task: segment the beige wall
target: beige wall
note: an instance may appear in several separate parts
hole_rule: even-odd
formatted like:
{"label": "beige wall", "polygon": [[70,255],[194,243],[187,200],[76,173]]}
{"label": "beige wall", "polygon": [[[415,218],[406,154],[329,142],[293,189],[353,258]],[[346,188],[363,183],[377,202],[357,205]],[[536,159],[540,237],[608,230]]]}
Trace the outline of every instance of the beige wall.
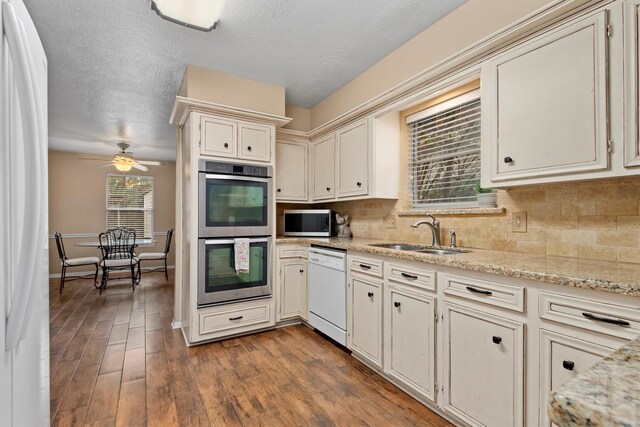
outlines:
{"label": "beige wall", "polygon": [[285,88],[237,76],[190,65],[188,65],[185,72],[179,94],[190,98],[249,110],[281,116],[285,115]]}
{"label": "beige wall", "polygon": [[305,108],[287,105],[285,107],[285,116],[293,119],[288,124],[282,127],[289,129],[300,131],[307,132],[311,130],[311,110]]}
{"label": "beige wall", "polygon": [[[68,234],[99,233],[106,229],[106,174],[118,172],[112,167],[100,168],[101,162],[95,161],[77,160],[86,155],[74,153],[49,151],[49,225],[50,235],[59,230],[63,235]],[[131,174],[150,176],[154,176],[154,232],[164,232],[174,227],[175,209],[175,162],[164,162],[161,166],[150,167],[149,172],[136,171],[132,170]],[[81,248],[74,245],[80,241],[96,241],[98,237],[64,239],[68,257],[99,256],[99,250],[95,248]],[[55,245],[55,241],[50,239],[50,274],[60,273],[59,259]],[[163,252],[165,236],[156,236],[157,244],[154,248],[145,248],[137,251]],[[172,251],[169,261],[170,266],[174,264]],[[149,263],[142,266],[153,265]]]}
{"label": "beige wall", "polygon": [[524,1],[502,0],[469,0],[469,1],[394,51],[318,104],[311,109],[311,127],[315,128],[386,91],[503,28],[549,3],[549,0],[532,0]]}

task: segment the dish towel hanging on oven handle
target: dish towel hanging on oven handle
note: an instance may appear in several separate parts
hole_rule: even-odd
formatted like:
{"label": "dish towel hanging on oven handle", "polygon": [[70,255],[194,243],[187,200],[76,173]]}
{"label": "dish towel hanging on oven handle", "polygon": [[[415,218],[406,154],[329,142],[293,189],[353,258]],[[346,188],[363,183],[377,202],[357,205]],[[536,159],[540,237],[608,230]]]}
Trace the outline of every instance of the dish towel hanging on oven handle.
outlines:
{"label": "dish towel hanging on oven handle", "polygon": [[234,247],[235,269],[236,273],[248,273],[250,266],[250,239],[246,238],[235,238],[234,241]]}

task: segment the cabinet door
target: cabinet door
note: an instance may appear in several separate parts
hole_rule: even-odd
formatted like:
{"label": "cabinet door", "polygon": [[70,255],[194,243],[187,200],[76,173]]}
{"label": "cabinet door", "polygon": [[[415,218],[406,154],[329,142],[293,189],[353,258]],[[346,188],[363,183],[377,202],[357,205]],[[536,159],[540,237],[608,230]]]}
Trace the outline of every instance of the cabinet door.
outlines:
{"label": "cabinet door", "polygon": [[342,197],[364,195],[368,194],[368,179],[369,163],[368,158],[369,146],[368,123],[366,119],[340,129],[336,134],[336,140],[338,173],[337,177],[338,197]]}
{"label": "cabinet door", "polygon": [[624,153],[625,167],[635,167],[640,166],[640,71],[639,63],[640,59],[640,0],[628,0],[623,3],[624,13],[624,54],[625,62],[624,83],[625,91],[624,104],[625,142]]}
{"label": "cabinet door", "polygon": [[239,123],[239,130],[240,150],[239,157],[241,158],[269,162],[271,157],[271,128],[267,126],[263,126],[243,123]]}
{"label": "cabinet door", "polygon": [[489,152],[483,149],[483,155],[490,165],[489,175],[492,182],[518,182],[523,179],[557,175],[575,174],[608,169],[607,52],[607,16],[605,10],[538,37],[485,63],[482,72],[483,107],[483,147],[487,146],[484,140],[488,137]]}
{"label": "cabinet door", "polygon": [[428,296],[410,292],[394,284],[385,294],[385,322],[386,326],[384,338],[385,350],[385,372],[399,380],[429,399],[434,401],[435,362],[434,315],[435,299]]}
{"label": "cabinet door", "polygon": [[203,117],[201,121],[201,154],[219,157],[236,157],[237,141],[237,122],[226,120],[207,117]]}
{"label": "cabinet door", "polygon": [[308,174],[307,169],[308,148],[307,143],[276,141],[276,199],[279,201],[308,201],[307,178]]}
{"label": "cabinet door", "polygon": [[372,279],[353,276],[351,279],[350,291],[352,292],[351,323],[351,330],[348,331],[350,344],[350,349],[354,352],[367,359],[377,366],[382,367],[382,303],[382,282]]}
{"label": "cabinet door", "polygon": [[335,197],[335,137],[331,135],[314,142],[313,147],[313,200],[331,199]]}
{"label": "cabinet door", "polygon": [[285,260],[281,262],[280,281],[280,289],[279,320],[285,320],[298,317],[306,312],[307,284],[306,264],[297,258],[291,260]]}
{"label": "cabinet door", "polygon": [[612,353],[615,349],[596,344],[550,331],[540,330],[540,426],[548,426],[552,425],[549,418],[548,407],[549,396],[550,392],[590,368],[608,354]]}
{"label": "cabinet door", "polygon": [[524,380],[524,345],[523,338],[525,326],[521,323],[446,302],[444,306],[444,390],[443,397],[445,409],[473,426],[523,426]]}

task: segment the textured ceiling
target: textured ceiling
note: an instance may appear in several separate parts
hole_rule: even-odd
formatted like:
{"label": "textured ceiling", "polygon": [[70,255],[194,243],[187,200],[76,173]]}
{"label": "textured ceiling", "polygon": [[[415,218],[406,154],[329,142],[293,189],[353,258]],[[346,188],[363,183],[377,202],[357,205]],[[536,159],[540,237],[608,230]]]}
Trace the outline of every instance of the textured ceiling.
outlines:
{"label": "textured ceiling", "polygon": [[310,108],[411,38],[467,0],[226,0],[218,28],[209,33],[190,30],[160,19],[150,8],[148,0],[24,0],[40,33],[49,61],[49,123],[50,145],[51,149],[113,155],[116,141],[122,139],[131,142],[134,153],[140,158],[175,159],[175,129],[167,123],[186,64],[191,64],[286,87],[286,103]]}

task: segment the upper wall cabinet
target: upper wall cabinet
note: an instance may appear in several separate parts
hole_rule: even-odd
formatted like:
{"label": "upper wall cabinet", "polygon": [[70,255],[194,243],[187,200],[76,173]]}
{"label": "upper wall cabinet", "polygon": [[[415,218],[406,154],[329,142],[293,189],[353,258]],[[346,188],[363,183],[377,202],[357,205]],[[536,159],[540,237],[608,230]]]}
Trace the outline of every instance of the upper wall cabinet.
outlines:
{"label": "upper wall cabinet", "polygon": [[291,201],[308,201],[308,173],[307,169],[308,149],[308,142],[284,141],[276,140],[276,166],[275,170],[276,178],[276,200],[280,202]]}
{"label": "upper wall cabinet", "polygon": [[624,162],[625,167],[635,167],[640,166],[640,86],[639,82],[640,76],[639,62],[640,58],[640,0],[627,0],[624,4],[624,26],[625,32],[624,36],[625,44],[625,67],[624,72],[625,98],[624,113],[625,111],[624,130],[625,133]]}
{"label": "upper wall cabinet", "polygon": [[539,178],[554,176],[560,181],[571,175],[580,175],[589,178],[586,174],[606,170],[609,166],[608,65],[609,35],[606,10],[601,10],[544,33],[483,63],[482,68],[482,186],[499,187],[539,182]]}
{"label": "upper wall cabinet", "polygon": [[336,133],[336,154],[338,197],[342,197],[366,195],[368,192],[368,174],[369,162],[368,158],[369,150],[369,125],[368,120],[362,120],[340,129]]}
{"label": "upper wall cabinet", "polygon": [[339,128],[335,131],[312,140],[311,164],[312,168],[310,175],[312,201],[348,200],[370,198],[383,198],[394,199],[398,197],[400,174],[399,143],[400,125],[398,112],[393,112],[378,116],[364,118]]}
{"label": "upper wall cabinet", "polygon": [[212,116],[202,115],[200,125],[201,136],[200,151],[202,155],[207,156],[221,157],[243,159],[264,162],[271,162],[271,147],[273,127],[225,119]]}

